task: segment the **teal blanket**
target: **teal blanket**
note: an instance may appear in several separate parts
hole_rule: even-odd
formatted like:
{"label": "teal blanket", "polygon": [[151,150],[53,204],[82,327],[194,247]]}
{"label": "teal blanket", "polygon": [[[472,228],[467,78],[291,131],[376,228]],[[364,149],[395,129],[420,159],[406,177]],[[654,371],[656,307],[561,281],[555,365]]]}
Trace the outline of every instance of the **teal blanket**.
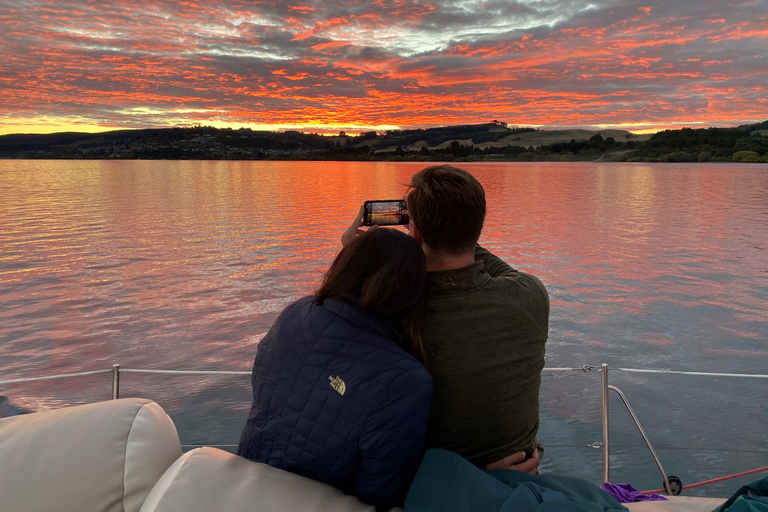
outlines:
{"label": "teal blanket", "polygon": [[768,475],[744,486],[740,489],[724,504],[714,512],[768,512]]}
{"label": "teal blanket", "polygon": [[551,475],[533,475],[511,470],[482,470],[453,452],[440,449],[432,449],[427,451],[406,498],[405,507],[406,512],[459,512],[467,511],[486,512],[544,512],[552,511],[593,512],[624,511],[628,510],[608,494],[595,485],[577,478]]}

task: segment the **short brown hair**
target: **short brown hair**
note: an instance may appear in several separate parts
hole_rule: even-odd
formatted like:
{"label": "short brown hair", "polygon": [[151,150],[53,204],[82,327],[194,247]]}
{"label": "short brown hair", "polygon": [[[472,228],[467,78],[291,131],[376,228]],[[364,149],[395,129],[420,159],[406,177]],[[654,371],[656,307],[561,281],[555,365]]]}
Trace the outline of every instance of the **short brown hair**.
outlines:
{"label": "short brown hair", "polygon": [[357,236],[339,252],[326,274],[314,297],[321,303],[328,299],[339,299],[387,318],[404,331],[404,342],[401,346],[423,362],[424,358],[418,327],[426,308],[426,264],[424,252],[415,240],[402,231],[377,227]]}
{"label": "short brown hair", "polygon": [[428,167],[418,172],[412,177],[407,202],[408,211],[411,218],[420,231],[427,246],[435,252],[455,255],[464,253],[474,247],[481,233],[486,212],[485,194],[482,185],[469,173],[465,170],[447,165]]}

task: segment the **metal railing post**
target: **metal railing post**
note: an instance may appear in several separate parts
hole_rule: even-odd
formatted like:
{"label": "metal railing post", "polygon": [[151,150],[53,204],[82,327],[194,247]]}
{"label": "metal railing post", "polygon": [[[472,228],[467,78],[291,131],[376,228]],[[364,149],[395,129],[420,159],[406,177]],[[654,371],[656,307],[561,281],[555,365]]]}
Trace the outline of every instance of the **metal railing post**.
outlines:
{"label": "metal railing post", "polygon": [[115,400],[119,398],[119,380],[120,364],[113,364],[112,371],[112,399]]}
{"label": "metal railing post", "polygon": [[679,491],[676,493],[673,492],[668,478],[656,453],[650,441],[628,401],[626,397],[620,389],[614,386],[608,386],[608,389],[615,391],[621,399],[630,415],[636,427],[640,433],[654,460],[659,470],[663,480],[663,486],[668,495],[678,495]]}
{"label": "metal railing post", "polygon": [[610,470],[609,449],[609,403],[608,364],[601,364],[601,407],[602,429],[602,478],[603,482],[608,482]]}

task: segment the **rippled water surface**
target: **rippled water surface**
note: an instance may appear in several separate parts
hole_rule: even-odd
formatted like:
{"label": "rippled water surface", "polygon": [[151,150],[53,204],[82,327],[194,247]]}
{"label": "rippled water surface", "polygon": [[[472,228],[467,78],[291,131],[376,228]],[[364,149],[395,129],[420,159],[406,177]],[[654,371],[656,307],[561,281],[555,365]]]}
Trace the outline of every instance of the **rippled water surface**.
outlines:
{"label": "rippled water surface", "polygon": [[[339,236],[365,199],[400,198],[411,175],[425,164],[310,162],[18,161],[0,161],[0,380],[111,368],[115,362],[129,369],[249,370],[258,343],[284,305],[311,292],[339,248]],[[768,374],[768,168],[764,166],[620,164],[464,164],[486,188],[489,210],[481,242],[515,267],[538,275],[550,291],[552,307],[547,367],[610,364],[611,383],[625,391],[669,473],[679,475],[685,484],[768,464],[768,380],[626,373],[618,368],[643,368]],[[171,413],[184,444],[235,444],[247,414],[250,392],[248,376],[168,376],[122,373],[120,395],[153,398]],[[600,480],[600,452],[586,445],[600,440],[598,372],[546,373],[543,381],[541,439],[547,448],[542,470]],[[63,380],[4,385],[0,413],[48,408],[109,398],[111,377],[105,374]],[[658,472],[618,399],[611,397],[612,481],[630,481],[639,488],[660,488]],[[745,479],[688,491],[688,495],[730,495]]]}

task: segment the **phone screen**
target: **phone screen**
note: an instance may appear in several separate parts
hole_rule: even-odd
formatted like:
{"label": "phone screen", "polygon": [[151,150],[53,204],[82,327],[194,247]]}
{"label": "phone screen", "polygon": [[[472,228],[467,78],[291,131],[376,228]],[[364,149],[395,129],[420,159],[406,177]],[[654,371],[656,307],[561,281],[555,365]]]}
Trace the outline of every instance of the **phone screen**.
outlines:
{"label": "phone screen", "polygon": [[409,223],[409,218],[404,200],[380,200],[378,201],[366,201],[364,204],[364,212],[363,225],[367,226],[380,225],[405,225]]}

